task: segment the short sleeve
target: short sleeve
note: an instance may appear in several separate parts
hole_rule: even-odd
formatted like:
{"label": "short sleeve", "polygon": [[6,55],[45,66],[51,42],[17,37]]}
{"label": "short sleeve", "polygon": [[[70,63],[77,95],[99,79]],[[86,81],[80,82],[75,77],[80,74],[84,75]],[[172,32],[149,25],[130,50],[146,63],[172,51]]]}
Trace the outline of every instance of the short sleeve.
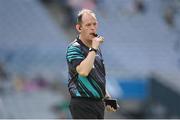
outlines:
{"label": "short sleeve", "polygon": [[72,45],[68,47],[67,51],[66,58],[68,62],[68,63],[72,64],[72,65],[74,68],[81,63],[81,61],[85,59],[84,55],[83,55],[81,50],[78,46],[74,46]]}

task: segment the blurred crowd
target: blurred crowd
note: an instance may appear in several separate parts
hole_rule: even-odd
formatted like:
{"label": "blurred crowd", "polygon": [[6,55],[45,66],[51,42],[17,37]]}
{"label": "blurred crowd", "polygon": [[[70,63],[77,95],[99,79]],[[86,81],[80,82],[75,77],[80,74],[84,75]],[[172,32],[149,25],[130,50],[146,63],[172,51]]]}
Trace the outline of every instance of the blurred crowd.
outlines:
{"label": "blurred crowd", "polygon": [[[63,101],[62,98],[58,101],[54,103],[48,108],[51,112],[56,114],[56,118],[70,118],[70,116],[68,112],[68,99],[65,86],[64,87],[64,83],[61,83],[61,81],[57,79],[58,80],[49,80],[44,76],[40,74],[37,75],[31,78],[29,78],[26,76],[22,74],[16,74],[8,73],[7,69],[6,71],[6,66],[1,61],[0,66],[0,118],[17,118],[12,116],[10,116],[12,115],[5,112],[11,111],[6,108],[7,103],[3,101],[6,100],[6,97],[12,94],[17,95],[22,93],[23,94],[32,94],[37,93],[43,91],[50,91],[56,95],[59,96],[63,95]],[[26,107],[27,105],[22,103],[22,106]],[[18,108],[20,106],[16,105],[15,105],[13,106]],[[16,103],[14,100],[14,103],[8,103],[9,105],[12,104]],[[28,116],[23,116],[26,118],[28,118]]]}
{"label": "blurred crowd", "polygon": [[[62,13],[64,13],[65,17],[64,23],[62,24],[65,24],[64,28],[73,28],[76,22],[76,15],[79,10],[83,8],[85,8],[93,10],[97,10],[102,12],[102,14],[106,14],[108,11],[109,10],[108,5],[107,5],[105,0],[40,0],[44,3],[49,5],[50,4],[54,3],[60,7]],[[162,15],[162,17],[167,25],[171,27],[175,27],[176,22],[175,19],[176,16],[179,12],[180,7],[179,6],[180,2],[179,0],[175,0],[171,1],[167,0],[166,1],[162,1],[162,8],[164,9]],[[121,1],[114,7],[117,7],[117,12],[119,12],[118,8],[119,9],[122,11],[125,11],[126,14],[135,14],[140,13],[145,14],[145,13],[149,8],[147,1],[143,0],[130,0],[128,3],[123,6],[121,5]]]}
{"label": "blurred crowd", "polygon": [[[93,10],[97,10],[102,12],[102,14],[106,14],[107,10],[109,9],[107,4],[106,4],[105,0],[41,0],[43,3],[49,5],[54,3],[54,4],[58,5],[58,6],[63,14],[64,14],[65,19],[63,23],[65,28],[73,28],[73,27],[76,23],[76,17],[77,13],[80,9],[85,8]],[[131,3],[129,4],[132,4],[130,9],[133,10],[130,12],[137,13],[144,13],[146,11],[146,7],[144,1],[145,0],[131,0]]]}

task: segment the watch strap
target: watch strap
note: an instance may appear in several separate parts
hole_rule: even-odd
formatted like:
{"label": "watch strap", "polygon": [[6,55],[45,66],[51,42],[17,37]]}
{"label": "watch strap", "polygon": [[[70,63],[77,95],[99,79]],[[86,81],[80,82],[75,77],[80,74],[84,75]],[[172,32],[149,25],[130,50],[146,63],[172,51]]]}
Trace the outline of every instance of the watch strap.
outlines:
{"label": "watch strap", "polygon": [[97,49],[91,48],[89,48],[89,52],[94,51],[96,53],[97,53]]}

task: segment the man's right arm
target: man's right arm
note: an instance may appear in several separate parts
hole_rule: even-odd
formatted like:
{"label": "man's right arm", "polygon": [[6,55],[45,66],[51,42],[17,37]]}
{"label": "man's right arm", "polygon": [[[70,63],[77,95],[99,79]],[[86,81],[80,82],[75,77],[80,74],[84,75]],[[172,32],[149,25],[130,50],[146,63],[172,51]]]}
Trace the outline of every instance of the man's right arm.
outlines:
{"label": "man's right arm", "polygon": [[86,58],[76,67],[76,71],[82,76],[88,76],[88,75],[93,67],[94,62],[96,54],[94,51],[90,51],[92,52],[89,52]]}
{"label": "man's right arm", "polygon": [[[84,76],[88,76],[90,72],[93,67],[95,59],[96,54],[95,51],[90,51],[92,52],[89,52],[86,58],[76,67],[76,71],[81,75]],[[101,37],[95,37],[94,39],[93,37],[92,44],[92,48],[97,49],[99,48],[99,45],[103,42],[103,38]]]}

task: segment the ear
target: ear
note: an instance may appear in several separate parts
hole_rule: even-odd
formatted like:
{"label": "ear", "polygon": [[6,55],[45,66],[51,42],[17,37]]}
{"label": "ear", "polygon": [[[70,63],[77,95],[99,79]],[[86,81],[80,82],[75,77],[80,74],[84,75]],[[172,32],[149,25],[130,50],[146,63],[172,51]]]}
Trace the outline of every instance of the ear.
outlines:
{"label": "ear", "polygon": [[80,24],[76,24],[76,28],[78,32],[81,32],[81,25]]}

